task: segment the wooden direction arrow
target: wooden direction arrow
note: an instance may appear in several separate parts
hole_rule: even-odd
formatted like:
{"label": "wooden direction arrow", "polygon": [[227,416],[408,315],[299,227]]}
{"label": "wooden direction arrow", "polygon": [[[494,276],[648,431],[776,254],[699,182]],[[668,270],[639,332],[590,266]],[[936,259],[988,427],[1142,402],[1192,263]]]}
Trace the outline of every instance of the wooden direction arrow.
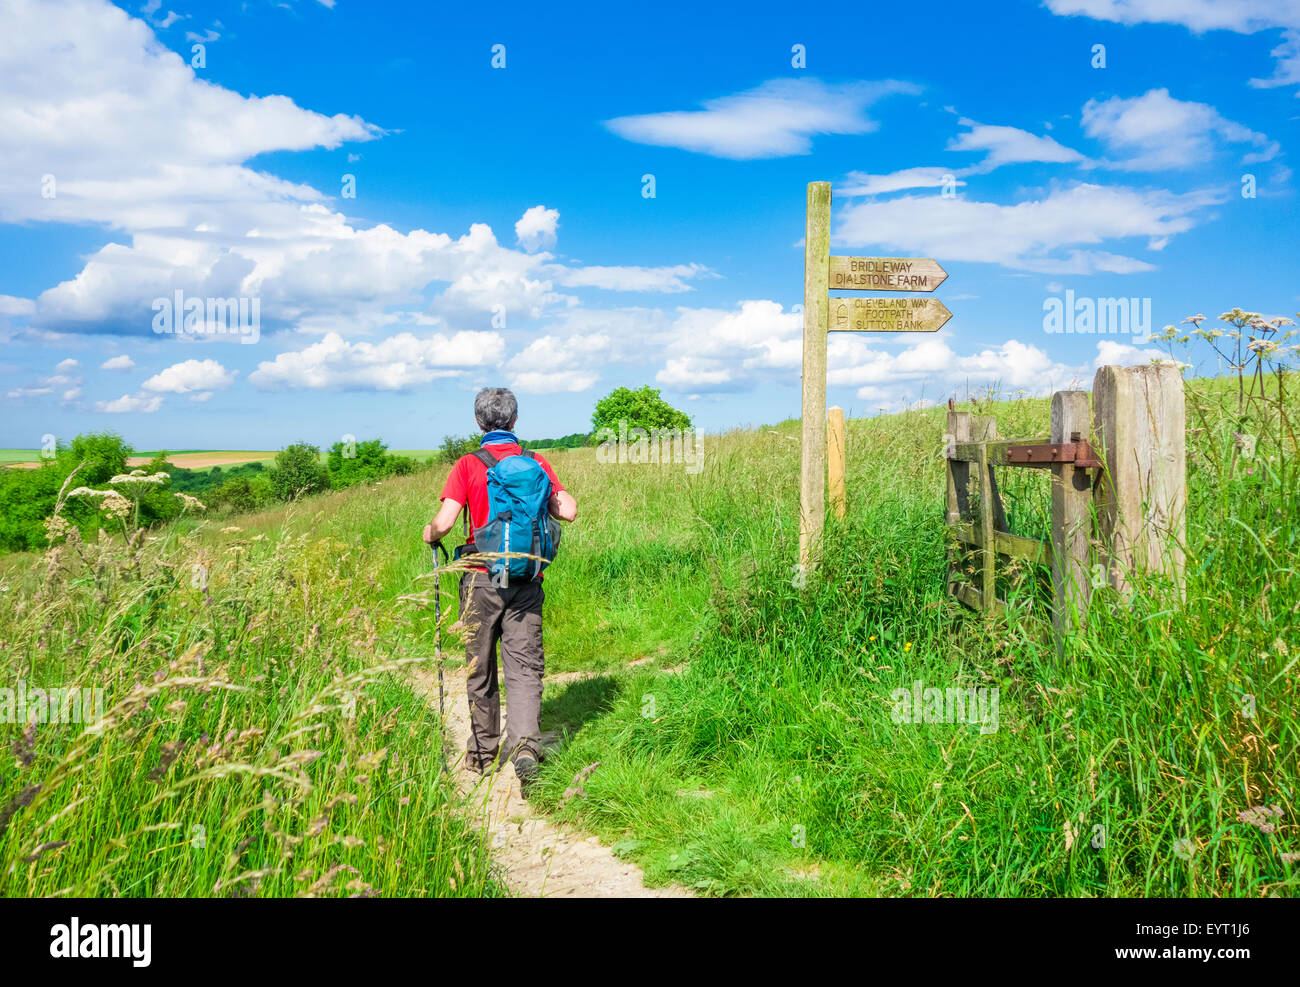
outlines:
{"label": "wooden direction arrow", "polygon": [[934,298],[889,297],[885,298],[830,298],[829,331],[884,332],[935,332],[953,316],[941,300]]}
{"label": "wooden direction arrow", "polygon": [[850,257],[830,256],[828,288],[833,289],[867,290],[932,291],[947,278],[947,273],[935,260],[926,258],[888,257]]}

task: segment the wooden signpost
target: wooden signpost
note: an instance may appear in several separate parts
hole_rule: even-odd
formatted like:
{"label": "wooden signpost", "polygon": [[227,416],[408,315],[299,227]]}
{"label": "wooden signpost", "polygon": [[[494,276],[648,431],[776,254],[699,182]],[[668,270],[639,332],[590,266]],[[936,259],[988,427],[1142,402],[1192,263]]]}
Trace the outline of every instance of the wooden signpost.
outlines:
{"label": "wooden signpost", "polygon": [[[898,257],[830,257],[830,228],[831,186],[829,182],[813,182],[807,186],[802,386],[801,507],[799,563],[803,573],[813,569],[824,525],[827,476],[827,418],[826,399],[827,335],[829,331],[890,332],[936,332],[952,315],[938,298],[830,298],[829,289],[932,292],[948,275],[934,259]],[[840,506],[842,486],[835,487],[837,514]],[[837,471],[842,485],[843,466]]]}
{"label": "wooden signpost", "polygon": [[912,332],[935,332],[953,315],[938,298],[860,298],[848,299],[832,298],[829,331]]}

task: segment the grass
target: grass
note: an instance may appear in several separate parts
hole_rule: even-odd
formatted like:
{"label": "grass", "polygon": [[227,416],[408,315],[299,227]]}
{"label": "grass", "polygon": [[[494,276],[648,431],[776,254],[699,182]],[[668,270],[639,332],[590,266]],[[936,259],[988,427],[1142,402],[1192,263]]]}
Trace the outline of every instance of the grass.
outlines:
{"label": "grass", "polygon": [[404,667],[429,658],[387,651],[395,628],[416,619],[410,609],[374,608],[378,592],[370,574],[382,563],[358,545],[298,533],[299,519],[291,512],[281,516],[273,539],[177,529],[141,545],[107,537],[92,545],[72,540],[49,554],[41,565],[6,571],[0,609],[5,639],[0,645],[6,685],[22,679],[30,688],[73,685],[106,690],[106,716],[94,729],[66,723],[4,724],[4,740],[14,753],[0,776],[0,894],[97,896],[290,895],[474,896],[498,893],[481,834],[464,816],[437,754],[438,722],[407,684]]}
{"label": "grass", "polygon": [[[581,507],[547,582],[547,672],[584,671],[588,677],[546,686],[542,724],[566,737],[545,763],[537,805],[596,834],[658,883],[676,881],[710,895],[1293,895],[1297,889],[1297,618],[1300,596],[1294,435],[1274,405],[1236,411],[1235,382],[1195,381],[1189,388],[1187,591],[1182,599],[1153,577],[1124,600],[1100,593],[1086,629],[1056,664],[1037,572],[1006,580],[1007,614],[981,618],[947,597],[941,409],[848,423],[849,519],[828,531],[826,563],[802,591],[794,583],[798,506],[797,422],[709,438],[701,474],[670,466],[599,465],[591,449],[546,452]],[[227,531],[189,519],[133,551],[114,540],[0,567],[0,666],[35,683],[103,682],[121,713],[113,728],[89,742],[68,726],[43,725],[29,741],[18,726],[0,725],[0,739],[29,762],[0,775],[0,807],[17,805],[0,840],[0,893],[171,894],[306,893],[447,894],[498,893],[479,833],[434,764],[436,722],[392,663],[432,654],[432,618],[399,598],[425,588],[429,559],[418,533],[437,505],[437,484],[417,475],[236,519]],[[997,687],[1001,699],[996,733],[965,725],[894,723],[892,692],[920,680],[927,686]],[[1038,537],[1046,525],[1042,474],[1002,470],[999,476],[1015,532]],[[1025,399],[988,406],[1006,437],[1046,435],[1048,403]],[[1250,465],[1232,455],[1234,431],[1261,437]],[[577,797],[564,796],[575,775],[596,762]],[[189,845],[192,826],[205,827],[207,851]],[[208,569],[208,590],[192,586],[195,564]],[[444,619],[454,607],[451,579],[444,580]]]}

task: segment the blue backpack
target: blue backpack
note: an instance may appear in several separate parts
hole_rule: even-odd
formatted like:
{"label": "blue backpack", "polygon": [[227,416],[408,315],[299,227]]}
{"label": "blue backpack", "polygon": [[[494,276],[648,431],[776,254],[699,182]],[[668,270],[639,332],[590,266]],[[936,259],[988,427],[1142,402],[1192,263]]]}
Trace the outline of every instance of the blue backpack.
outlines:
{"label": "blue backpack", "polygon": [[535,557],[493,558],[486,563],[493,585],[503,588],[509,585],[509,579],[530,580],[537,577],[555,557],[560,539],[560,524],[549,516],[548,505],[552,490],[550,478],[529,450],[499,460],[484,447],[473,453],[486,466],[489,509],[487,522],[473,531],[473,551],[486,554],[519,552]]}

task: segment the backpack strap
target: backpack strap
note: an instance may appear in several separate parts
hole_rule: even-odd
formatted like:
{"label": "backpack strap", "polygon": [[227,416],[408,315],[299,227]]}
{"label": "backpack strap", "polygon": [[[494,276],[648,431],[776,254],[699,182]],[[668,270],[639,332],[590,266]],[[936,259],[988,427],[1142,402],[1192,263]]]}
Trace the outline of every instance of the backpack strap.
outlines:
{"label": "backpack strap", "polygon": [[[471,454],[481,462],[489,470],[499,464],[500,460],[484,448],[480,447]],[[469,505],[467,501],[462,510],[463,530],[464,537],[468,542],[470,533]]]}

